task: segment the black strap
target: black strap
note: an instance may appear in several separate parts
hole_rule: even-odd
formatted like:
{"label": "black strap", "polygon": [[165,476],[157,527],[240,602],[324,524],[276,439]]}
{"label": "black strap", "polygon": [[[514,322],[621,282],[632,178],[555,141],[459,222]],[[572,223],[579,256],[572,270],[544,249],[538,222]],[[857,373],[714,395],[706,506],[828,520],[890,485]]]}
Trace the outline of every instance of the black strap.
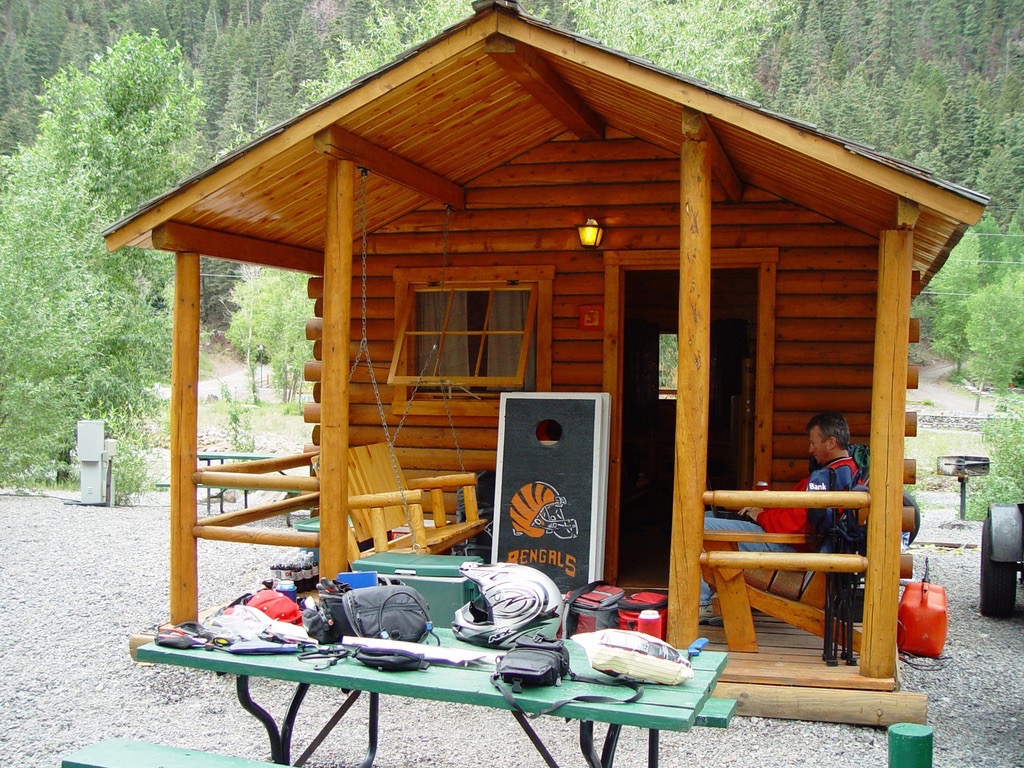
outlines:
{"label": "black strap", "polygon": [[644,691],[642,685],[628,678],[617,678],[614,682],[576,675],[570,672],[570,679],[576,682],[580,682],[611,686],[624,686],[633,689],[633,695],[626,699],[620,699],[613,697],[594,694],[583,694],[559,700],[536,713],[527,713],[515,698],[511,690],[505,685],[497,674],[491,676],[491,681],[494,686],[513,710],[525,715],[528,719],[534,719],[553,712],[566,704],[573,702],[626,704],[635,702],[642,698]]}

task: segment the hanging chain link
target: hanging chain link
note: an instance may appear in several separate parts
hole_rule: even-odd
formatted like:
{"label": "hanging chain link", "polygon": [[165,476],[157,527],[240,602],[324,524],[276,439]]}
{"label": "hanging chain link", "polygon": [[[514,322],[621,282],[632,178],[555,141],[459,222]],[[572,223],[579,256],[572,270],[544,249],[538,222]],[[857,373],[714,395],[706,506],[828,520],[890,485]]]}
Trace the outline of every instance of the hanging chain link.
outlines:
{"label": "hanging chain link", "polygon": [[[359,213],[361,232],[361,334],[357,354],[350,373],[350,383],[361,360],[365,362],[389,453],[395,481],[395,486],[399,493],[406,520],[412,530],[411,513],[406,495],[401,472],[394,449],[394,438],[391,436],[371,356],[369,351],[367,325],[367,218],[367,185],[368,169],[360,167],[361,177],[359,196]],[[414,542],[413,550],[418,552],[419,546]]]}
{"label": "hanging chain link", "polygon": [[[451,408],[452,383],[443,379],[441,370],[440,351],[442,332],[442,319],[438,305],[436,320],[437,335],[393,433],[390,429],[369,349],[367,325],[367,228],[367,185],[368,169],[360,167],[359,214],[361,233],[361,327],[360,340],[349,378],[351,382],[361,361],[365,361],[382,428],[389,451],[396,487],[399,491],[406,520],[412,529],[411,514],[405,492],[402,472],[397,459],[394,446],[410,412],[411,407],[427,373],[436,361],[443,403],[461,471],[465,472],[465,466]],[[440,285],[445,288],[447,275],[450,225],[452,206],[446,204],[442,246],[442,267]],[[420,551],[420,546],[414,542],[413,551]]]}

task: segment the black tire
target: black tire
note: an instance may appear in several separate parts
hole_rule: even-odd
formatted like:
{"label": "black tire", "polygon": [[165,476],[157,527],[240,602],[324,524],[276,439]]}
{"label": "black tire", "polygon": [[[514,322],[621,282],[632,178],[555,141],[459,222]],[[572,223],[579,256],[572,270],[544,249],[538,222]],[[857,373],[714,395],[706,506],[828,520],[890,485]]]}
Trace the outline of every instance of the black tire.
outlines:
{"label": "black tire", "polygon": [[921,515],[920,508],[914,497],[909,492],[903,491],[903,506],[912,506],[914,510],[914,526],[913,530],[909,532],[909,545],[914,542],[919,532],[921,524]]}
{"label": "black tire", "polygon": [[984,521],[982,530],[981,551],[980,604],[980,614],[989,617],[1006,617],[1013,614],[1016,601],[1017,563],[997,562],[991,559],[993,549],[992,534],[992,523],[990,515]]}

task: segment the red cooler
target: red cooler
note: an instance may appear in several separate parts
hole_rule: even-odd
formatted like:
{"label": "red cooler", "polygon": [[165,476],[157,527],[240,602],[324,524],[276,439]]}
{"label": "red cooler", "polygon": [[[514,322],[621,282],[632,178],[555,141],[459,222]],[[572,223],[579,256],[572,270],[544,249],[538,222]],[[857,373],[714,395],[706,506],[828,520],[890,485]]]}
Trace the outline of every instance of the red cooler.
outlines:
{"label": "red cooler", "polygon": [[640,612],[647,610],[657,611],[660,617],[661,630],[659,635],[660,639],[665,639],[665,632],[667,615],[668,599],[666,595],[656,592],[645,591],[634,593],[620,600],[618,605],[619,625],[620,629],[635,631],[639,629]]}

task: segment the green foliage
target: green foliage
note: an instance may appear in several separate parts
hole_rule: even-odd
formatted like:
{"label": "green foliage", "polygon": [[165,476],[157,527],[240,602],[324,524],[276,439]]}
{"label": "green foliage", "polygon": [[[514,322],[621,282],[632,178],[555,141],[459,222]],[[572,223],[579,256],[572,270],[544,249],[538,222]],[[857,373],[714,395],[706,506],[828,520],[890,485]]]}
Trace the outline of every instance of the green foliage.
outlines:
{"label": "green foliage", "polygon": [[149,410],[137,410],[129,404],[119,413],[106,414],[105,421],[113,426],[112,435],[119,445],[113,461],[114,489],[114,503],[118,506],[128,505],[138,500],[139,496],[153,487],[153,465],[157,443],[155,431],[150,426],[151,414]]}
{"label": "green foliage", "polygon": [[674,334],[660,334],[659,339],[659,388],[675,389],[678,382],[678,337]]}
{"label": "green foliage", "polygon": [[1013,377],[1024,361],[1024,314],[1021,304],[1024,293],[1024,272],[1006,275],[1001,281],[985,287],[967,301],[968,320],[967,331],[971,350],[975,357],[972,363],[972,368],[981,382],[995,389],[1005,389],[1013,383]]}
{"label": "green foliage", "polygon": [[243,354],[251,373],[254,369],[257,359],[257,350],[262,346],[270,365],[272,381],[275,387],[281,390],[282,401],[290,402],[301,389],[304,364],[310,357],[310,346],[305,336],[303,319],[311,314],[311,306],[306,294],[307,277],[296,273],[245,267],[242,271],[243,278],[232,293],[232,299],[239,308],[232,317],[227,334],[233,346]]}
{"label": "green foliage", "polygon": [[723,3],[718,0],[694,0],[684,3],[661,0],[638,0],[628,3],[617,0],[566,0],[565,5],[571,12],[578,32],[594,37],[610,47],[647,57],[663,67],[705,80],[732,93],[749,96],[754,90],[754,65],[764,43],[775,25],[783,21],[793,9],[794,3],[789,0],[761,0],[749,3]]}
{"label": "green foliage", "polygon": [[969,236],[962,239],[953,251],[946,263],[928,286],[928,295],[921,297],[925,301],[923,314],[929,320],[928,331],[933,351],[956,363],[958,372],[970,356],[970,348],[966,321],[968,300],[978,287],[979,237]]}
{"label": "green foliage", "polygon": [[251,453],[255,451],[255,438],[252,425],[252,415],[246,404],[236,401],[227,387],[222,387],[222,397],[228,405],[227,420],[228,439],[233,451]]}
{"label": "green foliage", "polygon": [[990,475],[972,480],[968,490],[968,515],[974,519],[983,519],[991,503],[1024,503],[1024,401],[1019,398],[1006,399],[1000,403],[1003,416],[989,420],[984,429],[985,442],[991,462]]}
{"label": "green foliage", "polygon": [[156,37],[128,36],[90,66],[89,73],[67,70],[46,83],[38,142],[0,163],[0,338],[0,451],[6,458],[0,466],[0,483],[41,475],[55,479],[67,465],[76,419],[108,417],[110,431],[119,439],[131,434],[135,421],[155,409],[154,383],[166,377],[170,333],[165,292],[170,276],[168,260],[157,253],[130,249],[108,255],[98,230],[175,181],[193,163],[189,154],[200,106],[177,54]]}
{"label": "green foliage", "polygon": [[471,15],[472,11],[470,0],[421,0],[412,8],[396,7],[381,0],[370,0],[368,13],[364,18],[364,27],[360,32],[350,26],[349,34],[339,40],[339,55],[331,58],[322,77],[304,84],[307,97],[312,100],[320,99],[344,87],[360,76],[384,66],[405,50],[438,34],[446,27]]}

